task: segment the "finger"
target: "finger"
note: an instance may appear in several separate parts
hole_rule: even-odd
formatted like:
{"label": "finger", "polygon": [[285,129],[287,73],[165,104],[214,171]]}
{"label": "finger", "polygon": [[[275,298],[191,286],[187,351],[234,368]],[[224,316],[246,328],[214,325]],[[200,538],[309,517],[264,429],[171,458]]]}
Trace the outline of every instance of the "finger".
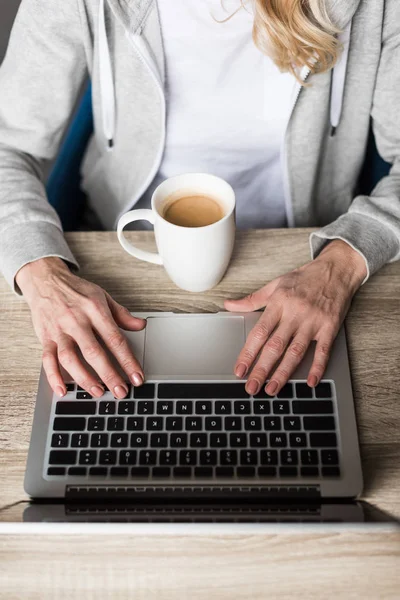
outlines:
{"label": "finger", "polygon": [[233,312],[250,312],[258,310],[266,306],[267,301],[277,286],[277,280],[274,280],[262,288],[254,292],[243,298],[236,300],[227,299],[224,303],[226,310]]}
{"label": "finger", "polygon": [[60,371],[57,355],[57,345],[53,342],[48,342],[43,345],[43,351],[42,360],[44,369],[51,388],[60,398],[66,395],[66,387]]}
{"label": "finger", "polygon": [[309,372],[307,382],[310,387],[314,387],[319,383],[325,372],[331,352],[334,339],[336,334],[333,332],[328,330],[320,334],[317,340],[313,362]]}
{"label": "finger", "polygon": [[102,314],[97,311],[91,317],[93,325],[98,333],[104,341],[107,347],[117,360],[124,371],[127,375],[134,386],[139,386],[143,384],[144,380],[144,373],[142,367],[135,357],[130,347],[126,338],[117,325],[110,311]]}
{"label": "finger", "polygon": [[57,353],[59,362],[70,375],[77,384],[93,396],[97,398],[103,396],[104,390],[95,377],[83,364],[78,355],[76,346],[73,339],[70,336],[64,335],[57,340]]}
{"label": "finger", "polygon": [[281,323],[266,342],[262,351],[252,370],[246,385],[246,391],[252,395],[257,394],[261,387],[268,377],[273,367],[283,354],[295,332],[295,325],[292,323]]}
{"label": "finger", "polygon": [[123,329],[130,331],[139,331],[145,328],[147,323],[146,319],[143,319],[132,316],[128,309],[118,303],[106,292],[106,299],[112,315],[116,323]]}
{"label": "finger", "polygon": [[239,355],[234,370],[236,376],[243,378],[247,373],[253,364],[263,346],[271,335],[279,322],[281,315],[281,308],[277,306],[271,306],[271,308],[268,307],[264,312],[257,323],[250,332],[244,346]]}
{"label": "finger", "polygon": [[272,396],[277,394],[286,383],[304,357],[312,338],[312,333],[304,331],[296,333],[293,339],[290,343],[281,362],[271,376],[266,389],[267,394]]}

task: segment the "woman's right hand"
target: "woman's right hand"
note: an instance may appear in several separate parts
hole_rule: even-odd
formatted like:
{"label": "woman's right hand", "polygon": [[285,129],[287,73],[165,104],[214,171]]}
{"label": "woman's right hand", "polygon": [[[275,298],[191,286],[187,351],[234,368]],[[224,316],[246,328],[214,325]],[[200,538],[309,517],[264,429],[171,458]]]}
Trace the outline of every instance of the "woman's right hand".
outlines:
{"label": "woman's right hand", "polygon": [[[57,395],[62,396],[66,394],[66,387],[61,374],[61,364],[77,384],[96,398],[101,397],[104,392],[103,382],[117,399],[125,398],[128,392],[126,383],[113,364],[97,338],[101,338],[108,349],[115,357],[132,384],[139,387],[144,381],[143,369],[134,356],[125,337],[119,328],[132,331],[142,330],[146,325],[146,321],[132,316],[127,309],[119,304],[102,288],[75,275],[61,259],[54,257],[48,257],[27,264],[18,271],[16,281],[24,296],[31,310],[34,329],[43,347],[43,364],[50,386]],[[101,382],[90,371],[79,356],[78,347],[85,360],[97,374]]]}

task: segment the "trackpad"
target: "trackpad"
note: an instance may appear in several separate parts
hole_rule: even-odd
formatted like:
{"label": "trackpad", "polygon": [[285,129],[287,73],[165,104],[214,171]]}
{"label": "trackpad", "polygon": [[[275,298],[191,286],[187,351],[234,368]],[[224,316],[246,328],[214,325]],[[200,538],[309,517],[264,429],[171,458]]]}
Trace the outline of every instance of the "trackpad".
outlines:
{"label": "trackpad", "polygon": [[243,346],[245,339],[245,322],[243,316],[206,316],[179,315],[164,317],[150,317],[147,322],[145,344],[144,368],[147,378],[205,379],[210,378],[237,379],[232,372],[238,355]]}

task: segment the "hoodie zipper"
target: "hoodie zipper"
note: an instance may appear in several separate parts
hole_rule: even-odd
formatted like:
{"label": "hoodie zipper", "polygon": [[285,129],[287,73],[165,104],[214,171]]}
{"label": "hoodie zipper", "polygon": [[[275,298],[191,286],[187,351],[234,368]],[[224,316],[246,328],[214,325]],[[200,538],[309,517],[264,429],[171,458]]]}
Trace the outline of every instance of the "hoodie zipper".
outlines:
{"label": "hoodie zipper", "polygon": [[[292,116],[303,87],[299,82],[298,87],[290,112],[288,121],[283,140],[282,157],[282,166],[283,178],[284,196],[288,227],[294,227],[294,221],[292,199],[289,176],[289,172],[287,152],[287,134]],[[308,78],[311,72],[310,68],[306,68],[301,75],[302,82],[305,82]]]}

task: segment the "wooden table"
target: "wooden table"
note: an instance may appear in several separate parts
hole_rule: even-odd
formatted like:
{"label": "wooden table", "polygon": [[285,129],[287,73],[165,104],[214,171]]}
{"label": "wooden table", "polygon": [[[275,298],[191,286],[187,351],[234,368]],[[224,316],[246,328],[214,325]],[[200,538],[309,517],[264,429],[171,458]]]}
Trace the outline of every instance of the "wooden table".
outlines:
{"label": "wooden table", "polygon": [[[398,532],[314,531],[299,533],[296,529],[247,534],[188,536],[149,537],[144,534],[109,535],[100,531],[93,535],[75,530],[63,535],[30,532],[27,525],[20,523],[27,499],[22,486],[42,351],[32,328],[26,303],[10,291],[4,280],[0,280],[0,532],[0,598],[73,598],[77,589],[85,589],[97,597],[174,598],[291,598],[300,596],[319,599],[341,595],[347,598],[400,598],[400,537]],[[364,498],[400,518],[400,267],[398,263],[386,266],[358,292],[347,321],[347,328],[365,483]],[[131,259],[119,246],[115,233],[74,233],[66,236],[81,265],[81,275],[104,287],[118,301],[133,311],[150,310],[205,312],[222,310],[224,298],[241,296],[259,287],[269,280],[309,260],[308,230],[278,230],[239,233],[232,263],[224,280],[211,292],[199,294],[186,293],[176,288],[168,279],[162,268]],[[128,234],[143,248],[154,249],[153,234],[132,232]],[[6,531],[12,521],[14,532]]]}

